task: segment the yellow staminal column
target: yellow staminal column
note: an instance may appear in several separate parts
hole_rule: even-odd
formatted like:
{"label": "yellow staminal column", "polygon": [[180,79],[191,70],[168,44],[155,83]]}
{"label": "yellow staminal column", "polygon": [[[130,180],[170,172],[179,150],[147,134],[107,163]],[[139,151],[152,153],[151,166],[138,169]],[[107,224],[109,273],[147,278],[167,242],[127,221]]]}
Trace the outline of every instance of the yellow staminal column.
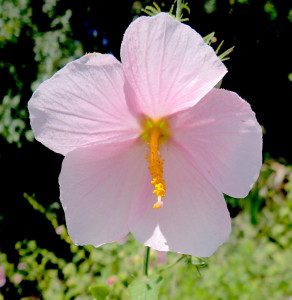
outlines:
{"label": "yellow staminal column", "polygon": [[150,150],[149,157],[149,170],[152,178],[151,183],[152,184],[154,188],[153,193],[157,196],[158,200],[157,201],[153,206],[153,208],[159,209],[163,206],[162,197],[165,197],[166,189],[165,180],[164,182],[163,175],[163,161],[160,156],[159,151],[159,140],[161,136],[161,133],[159,128],[155,127],[151,130],[150,135],[150,141],[149,145]]}
{"label": "yellow staminal column", "polygon": [[157,197],[157,202],[153,206],[153,208],[158,209],[163,206],[162,198],[166,196],[166,186],[165,182],[163,178],[163,160],[160,155],[159,148],[160,144],[166,140],[168,136],[168,128],[167,123],[163,120],[154,121],[149,119],[144,122],[142,126],[143,130],[142,137],[147,143],[149,147],[149,151],[147,155],[148,167],[152,179],[151,183],[153,186],[153,192]]}

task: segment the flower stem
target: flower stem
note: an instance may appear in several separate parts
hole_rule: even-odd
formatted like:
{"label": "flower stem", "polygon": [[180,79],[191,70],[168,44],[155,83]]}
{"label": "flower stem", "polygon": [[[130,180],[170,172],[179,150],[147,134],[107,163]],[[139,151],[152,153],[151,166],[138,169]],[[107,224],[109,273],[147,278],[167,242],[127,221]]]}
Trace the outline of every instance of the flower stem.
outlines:
{"label": "flower stem", "polygon": [[150,247],[146,246],[145,250],[144,265],[144,275],[147,276],[148,276],[149,261],[150,255]]}
{"label": "flower stem", "polygon": [[181,19],[182,11],[182,0],[177,0],[176,11],[176,19],[179,20]]}

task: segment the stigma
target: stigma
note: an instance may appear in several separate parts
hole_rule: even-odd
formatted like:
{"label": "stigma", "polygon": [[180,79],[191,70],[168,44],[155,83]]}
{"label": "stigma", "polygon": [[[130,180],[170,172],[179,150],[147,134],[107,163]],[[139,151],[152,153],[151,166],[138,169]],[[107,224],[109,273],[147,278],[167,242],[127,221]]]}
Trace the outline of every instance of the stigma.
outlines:
{"label": "stigma", "polygon": [[163,203],[162,198],[164,198],[166,194],[166,184],[163,176],[164,174],[164,162],[161,156],[159,149],[161,144],[167,140],[169,136],[169,127],[165,119],[153,120],[148,118],[142,121],[142,133],[141,137],[147,144],[148,148],[148,152],[146,158],[148,163],[148,167],[151,177],[151,184],[153,187],[153,194],[157,197],[157,201],[152,207],[155,209],[159,209],[163,207]]}

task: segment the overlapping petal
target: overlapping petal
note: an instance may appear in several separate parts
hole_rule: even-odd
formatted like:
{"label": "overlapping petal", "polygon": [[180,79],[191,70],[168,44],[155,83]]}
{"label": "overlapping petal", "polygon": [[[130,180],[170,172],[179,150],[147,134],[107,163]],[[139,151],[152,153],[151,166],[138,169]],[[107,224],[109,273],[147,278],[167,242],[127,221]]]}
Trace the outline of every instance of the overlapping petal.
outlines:
{"label": "overlapping petal", "polygon": [[128,141],[114,144],[97,144],[79,148],[67,154],[63,162],[62,169],[59,180],[60,184],[60,197],[65,213],[68,231],[74,243],[81,245],[90,244],[97,246],[107,243],[120,240],[129,233],[128,220],[132,201],[141,196],[141,187],[145,186],[145,182],[149,181],[147,171],[144,146],[137,142]]}
{"label": "overlapping petal", "polygon": [[125,100],[124,91],[124,77],[120,62],[115,59],[112,55],[106,55],[94,53],[85,55],[79,59],[69,63],[52,77],[40,85],[33,95],[28,105],[30,114],[31,125],[33,129],[36,139],[41,142],[49,148],[64,155],[75,148],[94,142],[120,141],[133,138],[137,136],[139,131],[139,126],[136,120],[129,111]]}
{"label": "overlapping petal", "polygon": [[[122,239],[131,231],[139,242],[158,250],[178,252],[202,257],[211,255],[228,237],[230,230],[230,217],[222,192],[237,197],[245,197],[258,176],[261,165],[262,135],[261,129],[249,105],[236,94],[225,90],[213,89],[227,71],[214,52],[193,29],[179,22],[167,14],[161,13],[154,17],[140,17],[130,25],[125,34],[121,49],[122,66],[112,55],[90,54],[68,64],[38,88],[29,102],[31,124],[37,139],[51,149],[65,155],[59,180],[60,184],[61,201],[65,211],[67,225],[70,236],[76,244],[91,244],[97,246]],[[145,152],[149,145],[137,137],[141,134],[141,114],[153,120],[162,117],[169,123],[169,139],[159,146],[164,163],[164,177],[166,184],[166,195],[163,209],[152,209],[155,199]]]}
{"label": "overlapping petal", "polygon": [[256,119],[255,115],[248,103],[242,99],[235,93],[221,89],[212,89],[195,107],[176,114],[170,118],[173,129],[173,137],[189,154],[197,169],[220,191],[235,197],[245,197],[258,177],[262,162],[262,130]]}
{"label": "overlapping petal", "polygon": [[178,111],[192,106],[196,103],[218,83],[227,71],[211,47],[205,44],[201,36],[188,26],[180,23],[172,17],[165,13],[161,13],[153,17],[141,17],[131,23],[125,33],[121,48],[121,57],[124,71],[130,87],[134,93],[127,100],[133,109],[150,117],[154,118],[168,115]]}
{"label": "overlapping petal", "polygon": [[162,149],[162,154],[165,161],[165,178],[167,185],[167,194],[165,198],[163,208],[156,210],[151,208],[151,204],[155,201],[151,192],[145,193],[143,198],[139,199],[132,208],[130,223],[130,229],[136,239],[142,243],[155,249],[161,251],[170,251],[204,257],[211,255],[217,248],[221,244],[228,238],[230,231],[230,218],[228,210],[222,194],[215,189],[194,167],[192,163],[191,158],[180,146],[170,144]]}

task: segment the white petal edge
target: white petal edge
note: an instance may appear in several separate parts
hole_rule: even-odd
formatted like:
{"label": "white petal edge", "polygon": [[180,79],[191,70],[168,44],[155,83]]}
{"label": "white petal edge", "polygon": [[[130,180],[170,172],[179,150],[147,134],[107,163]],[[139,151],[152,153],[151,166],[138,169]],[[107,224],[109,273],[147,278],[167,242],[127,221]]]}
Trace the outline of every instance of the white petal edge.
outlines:
{"label": "white petal edge", "polygon": [[141,187],[145,184],[147,171],[145,159],[145,152],[144,145],[136,141],[132,142],[126,142],[111,144],[97,144],[79,148],[74,150],[67,155],[63,161],[62,170],[59,178],[60,188],[60,199],[65,212],[66,222],[69,234],[74,243],[80,245],[90,244],[97,247],[103,244],[122,240],[129,232],[128,220],[132,203],[136,198],[140,197]]}
{"label": "white petal edge", "polygon": [[165,116],[190,107],[195,104],[219,82],[226,73],[228,71],[215,53],[213,49],[205,43],[200,35],[190,27],[179,22],[169,15],[165,13],[161,13],[153,17],[141,17],[132,22],[126,31],[123,40],[121,48],[121,58],[126,78],[132,91],[130,97],[127,99],[130,106],[139,113],[155,118]]}
{"label": "white petal edge", "polygon": [[229,213],[222,193],[218,192],[193,166],[189,160],[188,154],[178,146],[174,144],[170,144],[162,149],[162,154],[165,166],[165,177],[167,189],[163,207],[157,210],[152,208],[152,205],[156,200],[150,192],[144,194],[144,198],[136,202],[131,211],[130,231],[138,241],[158,251],[169,251],[203,257],[211,256],[221,244],[227,240],[231,229],[231,222]]}
{"label": "white petal edge", "polygon": [[111,55],[105,54],[92,53],[85,55],[79,59],[69,63],[49,79],[42,83],[33,94],[28,104],[31,125],[36,139],[52,150],[64,155],[74,149],[84,145],[96,142],[116,142],[138,137],[139,131],[139,125],[133,115],[129,112],[124,93],[124,77],[120,62]]}
{"label": "white petal edge", "polygon": [[174,115],[169,119],[174,133],[173,138],[189,153],[196,168],[220,191],[234,197],[242,198],[246,196],[257,179],[262,165],[262,130],[249,104],[240,97],[236,93],[222,89],[213,89],[194,107]]}

